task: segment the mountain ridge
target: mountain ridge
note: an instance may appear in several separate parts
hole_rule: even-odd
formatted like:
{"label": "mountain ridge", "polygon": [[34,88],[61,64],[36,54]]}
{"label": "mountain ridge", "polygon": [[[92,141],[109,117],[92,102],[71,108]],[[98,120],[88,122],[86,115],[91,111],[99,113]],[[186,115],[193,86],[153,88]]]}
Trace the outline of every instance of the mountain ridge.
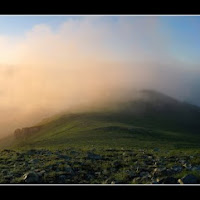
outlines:
{"label": "mountain ridge", "polygon": [[[184,142],[187,140],[197,140],[200,136],[200,128],[198,120],[200,116],[200,108],[196,106],[180,101],[156,91],[148,90],[144,90],[141,92],[142,96],[131,101],[118,104],[107,109],[89,111],[87,112],[67,113],[53,116],[42,121],[31,127],[26,127],[17,131],[19,136],[21,131],[21,135],[27,135],[31,133],[28,137],[15,137],[14,144],[15,147],[25,146],[34,147],[42,146],[46,147],[61,146],[77,144],[87,145],[88,144],[106,143],[107,145],[111,145],[116,140],[120,145],[120,140],[124,142],[124,146],[126,142],[133,145],[139,141],[140,145],[142,141],[150,143],[151,141],[161,143],[168,140],[175,144],[177,139]],[[132,141],[133,142],[127,141],[127,138]],[[39,125],[40,129],[36,130]],[[34,129],[37,131],[32,131]]]}

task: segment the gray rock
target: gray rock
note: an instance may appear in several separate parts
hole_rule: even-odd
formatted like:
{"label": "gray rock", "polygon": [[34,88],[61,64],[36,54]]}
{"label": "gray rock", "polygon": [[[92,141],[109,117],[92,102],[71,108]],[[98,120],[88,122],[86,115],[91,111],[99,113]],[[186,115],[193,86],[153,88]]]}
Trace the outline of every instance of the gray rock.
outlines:
{"label": "gray rock", "polygon": [[102,155],[101,157],[100,155],[89,152],[87,155],[87,158],[93,160],[101,160],[102,159]]}
{"label": "gray rock", "polygon": [[140,177],[148,177],[150,175],[149,172],[141,172],[140,175]]}
{"label": "gray rock", "polygon": [[35,171],[35,167],[32,166],[31,169],[31,171]]}
{"label": "gray rock", "polygon": [[159,176],[163,174],[166,170],[166,168],[164,167],[162,168],[155,168],[153,172],[154,175]]}
{"label": "gray rock", "polygon": [[146,165],[152,165],[157,166],[153,164],[155,164],[153,160],[146,160],[144,161]]}
{"label": "gray rock", "polygon": [[132,183],[136,184],[141,182],[141,177],[137,177],[133,179]]}
{"label": "gray rock", "polygon": [[[187,169],[188,170],[192,170],[192,165],[190,163],[187,163],[183,164],[183,167]],[[200,171],[200,168],[199,169]]]}
{"label": "gray rock", "polygon": [[193,156],[189,156],[190,159],[193,159],[195,157]]}
{"label": "gray rock", "polygon": [[8,171],[4,169],[4,170],[1,171],[1,172],[4,176],[8,174]]}
{"label": "gray rock", "polygon": [[163,175],[165,175],[169,176],[175,173],[174,172],[172,169],[166,169],[163,173]]}
{"label": "gray rock", "polygon": [[71,157],[67,156],[68,155],[57,154],[58,158],[67,160],[71,160]]}
{"label": "gray rock", "polygon": [[190,169],[193,171],[200,171],[200,166],[195,166]]}
{"label": "gray rock", "polygon": [[127,153],[125,152],[121,155],[126,156],[127,156]]}
{"label": "gray rock", "polygon": [[38,164],[39,160],[37,159],[33,159],[29,161],[29,163],[34,164]]}
{"label": "gray rock", "polygon": [[38,154],[39,151],[34,149],[31,149],[26,152],[27,155],[31,155]]}
{"label": "gray rock", "polygon": [[179,163],[184,164],[186,164],[186,161],[184,160],[179,160]]}
{"label": "gray rock", "polygon": [[95,177],[91,174],[87,174],[86,179],[89,180],[93,179]]}
{"label": "gray rock", "polygon": [[13,175],[11,174],[6,175],[4,178],[7,182],[8,180],[8,184],[13,178]]}
{"label": "gray rock", "polygon": [[39,175],[36,173],[32,171],[30,172],[26,172],[28,173],[24,174],[23,179],[25,182],[26,183],[30,184],[31,183],[39,183]]}
{"label": "gray rock", "polygon": [[65,183],[65,181],[67,177],[64,175],[60,175],[58,178],[58,182],[61,183]]}
{"label": "gray rock", "polygon": [[100,176],[101,174],[101,172],[95,172],[95,175]]}
{"label": "gray rock", "polygon": [[116,150],[112,148],[108,148],[107,150],[106,148],[106,151],[110,151],[111,152]]}
{"label": "gray rock", "polygon": [[166,177],[168,178],[164,178],[158,181],[160,182],[157,183],[162,184],[177,184],[178,179],[177,179],[173,177]]}
{"label": "gray rock", "polygon": [[155,152],[159,152],[161,150],[158,148],[154,148],[153,151]]}
{"label": "gray rock", "polygon": [[108,175],[109,173],[109,171],[105,169],[102,171],[103,176],[104,175]]}
{"label": "gray rock", "polygon": [[191,174],[187,175],[177,181],[181,184],[197,184],[198,182],[198,178],[195,176]]}
{"label": "gray rock", "polygon": [[46,150],[42,153],[45,155],[48,155],[46,156],[52,155],[52,152],[48,150]]}
{"label": "gray rock", "polygon": [[180,166],[174,166],[173,165],[172,170],[177,173],[181,172],[183,168]]}
{"label": "gray rock", "polygon": [[136,173],[135,173],[132,171],[127,170],[126,173],[129,178],[135,178],[137,176]]}
{"label": "gray rock", "polygon": [[73,169],[69,166],[70,167],[65,167],[65,171],[66,173],[72,175],[70,174],[74,174],[74,173]]}
{"label": "gray rock", "polygon": [[[22,165],[25,167],[27,167],[29,165],[28,162],[25,161]],[[16,167],[17,167],[16,163],[15,166]]]}
{"label": "gray rock", "polygon": [[110,183],[112,184],[124,184],[124,181],[122,180],[115,180]]}
{"label": "gray rock", "polygon": [[44,175],[46,172],[47,171],[43,170],[38,173],[38,174],[40,177]]}
{"label": "gray rock", "polygon": [[113,173],[117,172],[117,169],[113,167],[111,169],[110,167],[110,172]]}
{"label": "gray rock", "polygon": [[153,181],[152,184],[159,184],[159,182],[157,181]]}
{"label": "gray rock", "polygon": [[76,151],[72,150],[71,152],[70,150],[70,155],[77,156],[80,154]]}
{"label": "gray rock", "polygon": [[121,164],[119,161],[115,161],[114,163],[113,161],[113,166],[118,168],[119,166],[120,168]]}

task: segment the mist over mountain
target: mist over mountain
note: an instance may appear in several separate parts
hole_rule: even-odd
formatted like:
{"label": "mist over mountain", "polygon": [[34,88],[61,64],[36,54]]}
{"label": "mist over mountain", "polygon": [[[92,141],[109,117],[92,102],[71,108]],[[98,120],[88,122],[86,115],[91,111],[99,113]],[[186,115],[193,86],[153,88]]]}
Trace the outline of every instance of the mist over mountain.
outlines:
{"label": "mist over mountain", "polygon": [[[116,145],[120,145],[120,141],[124,141],[124,145],[129,145],[134,146],[138,143],[142,146],[142,140],[145,144],[147,142],[157,146],[164,145],[164,141],[171,142],[167,145],[177,145],[180,143],[181,146],[187,145],[197,145],[200,138],[200,127],[199,123],[200,113],[200,107],[184,102],[178,100],[162,93],[152,90],[141,90],[134,93],[134,98],[130,99],[121,99],[117,101],[110,101],[105,104],[99,104],[98,106],[81,109],[76,109],[65,111],[40,119],[35,123],[30,126],[18,126],[7,139],[0,141],[0,147],[7,145],[7,146],[26,147],[30,146],[35,147],[54,148],[71,144],[76,145],[96,145],[98,146],[104,143],[110,145],[116,140]],[[130,137],[130,141],[126,139]]]}
{"label": "mist over mountain", "polygon": [[126,183],[163,184],[195,184],[200,183],[200,89],[200,70],[199,66],[200,38],[200,16],[116,16],[72,16],[68,15],[56,16],[30,16],[26,15],[20,16],[0,16],[0,173],[0,183],[8,184],[23,183],[27,184],[31,183],[92,184],[122,184]]}
{"label": "mist over mountain", "polygon": [[126,100],[130,100],[135,97],[134,91],[139,91],[144,89],[151,90],[155,90],[173,97],[182,101],[186,101],[199,106],[199,79],[200,73],[197,60],[191,62],[191,59],[185,61],[180,59],[179,51],[174,52],[174,41],[170,36],[170,31],[161,25],[162,20],[158,17],[118,17],[115,19],[107,17],[96,17],[91,17],[71,18],[63,22],[55,28],[48,24],[36,24],[30,29],[25,30],[23,34],[15,36],[4,35],[0,35],[0,53],[2,57],[0,61],[0,96],[1,100],[0,107],[0,137],[11,134],[14,129],[19,127],[33,125],[43,118],[65,111],[91,109],[112,102],[120,102]]}

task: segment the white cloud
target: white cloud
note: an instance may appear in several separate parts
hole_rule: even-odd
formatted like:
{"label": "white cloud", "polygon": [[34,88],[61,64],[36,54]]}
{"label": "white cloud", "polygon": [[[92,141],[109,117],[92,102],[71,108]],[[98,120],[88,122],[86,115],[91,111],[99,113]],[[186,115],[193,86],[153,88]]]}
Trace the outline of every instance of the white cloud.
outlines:
{"label": "white cloud", "polygon": [[[19,126],[32,124],[39,120],[45,116],[61,110],[82,104],[87,104],[92,105],[114,96],[115,92],[126,89],[135,88],[139,89],[146,88],[152,88],[157,89],[180,98],[184,97],[184,91],[189,90],[188,79],[191,83],[194,73],[190,70],[184,70],[184,68],[170,53],[170,39],[166,33],[161,32],[158,18],[154,17],[137,17],[133,19],[129,17],[120,17],[118,21],[114,22],[105,18],[97,17],[85,17],[80,20],[69,20],[62,24],[56,31],[47,25],[43,24],[38,25],[26,33],[24,38],[13,38],[0,36],[0,93],[1,101],[0,108],[1,112],[0,117],[1,130],[11,131]],[[10,123],[9,129],[6,129]]]}

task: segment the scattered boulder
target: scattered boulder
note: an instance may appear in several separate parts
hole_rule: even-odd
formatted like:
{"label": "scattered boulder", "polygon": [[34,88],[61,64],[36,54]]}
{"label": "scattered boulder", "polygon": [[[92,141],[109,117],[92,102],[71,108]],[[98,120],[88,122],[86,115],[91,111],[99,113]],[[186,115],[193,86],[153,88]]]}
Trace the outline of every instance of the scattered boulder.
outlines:
{"label": "scattered boulder", "polygon": [[150,175],[149,172],[143,171],[144,172],[140,172],[140,177],[148,177]]}
{"label": "scattered boulder", "polygon": [[177,184],[178,182],[177,181],[179,180],[173,177],[166,177],[168,178],[164,178],[158,181],[160,182],[157,183],[162,184]]}
{"label": "scattered boulder", "polygon": [[193,156],[189,156],[190,159],[193,159],[195,157]]}
{"label": "scattered boulder", "polygon": [[155,152],[159,152],[161,150],[158,148],[154,148],[153,151]]}
{"label": "scattered boulder", "polygon": [[113,164],[114,167],[119,168],[121,165],[122,164],[118,161],[114,161]]}
{"label": "scattered boulder", "polygon": [[[53,151],[44,149],[30,149],[28,150],[24,150],[14,153],[9,150],[5,150],[1,152],[2,157],[0,159],[2,165],[1,169],[2,179],[3,183],[25,183],[29,184],[36,183],[76,183],[74,184],[83,183],[99,183],[99,181],[104,183],[123,184],[131,183],[152,184],[195,184],[200,183],[200,180],[195,176],[190,174],[178,180],[178,178],[174,178],[175,174],[180,173],[183,169],[187,172],[195,171],[197,174],[200,170],[200,165],[196,165],[192,166],[190,161],[189,156],[181,154],[179,155],[165,157],[161,154],[142,150],[140,151],[136,150],[132,151],[124,149],[104,149],[99,153],[99,149],[95,151],[91,149],[87,151],[79,149],[71,149],[68,151],[62,149]],[[120,177],[115,175],[119,173]],[[9,154],[9,160],[8,157],[8,152]]]}
{"label": "scattered boulder", "polygon": [[159,181],[153,181],[152,184],[159,184]]}
{"label": "scattered boulder", "polygon": [[102,160],[102,156],[100,156],[100,155],[89,152],[88,151],[87,157],[88,159],[95,160]]}
{"label": "scattered boulder", "polygon": [[132,179],[136,177],[137,176],[136,173],[135,173],[132,171],[127,170],[126,173],[128,178]]}
{"label": "scattered boulder", "polygon": [[193,171],[200,171],[200,166],[195,166],[190,169]]}
{"label": "scattered boulder", "polygon": [[27,151],[26,154],[29,155],[33,155],[38,154],[38,150],[34,149],[31,149]]}
{"label": "scattered boulder", "polygon": [[69,166],[67,167],[65,167],[65,173],[69,174],[70,175],[74,174],[74,173],[73,169]]}
{"label": "scattered boulder", "polygon": [[101,174],[101,172],[95,172],[96,177],[97,176],[100,176]]}
{"label": "scattered boulder", "polygon": [[166,168],[164,167],[162,168],[155,168],[153,172],[153,175],[158,176],[160,176],[166,174]]}
{"label": "scattered boulder", "polygon": [[5,169],[4,168],[1,172],[4,176],[8,174],[8,171]]}
{"label": "scattered boulder", "polygon": [[47,171],[43,170],[38,172],[38,176],[40,177],[44,176],[44,175],[46,172]]}
{"label": "scattered boulder", "polygon": [[141,177],[137,177],[133,179],[132,182],[134,184],[142,183],[141,182]]}
{"label": "scattered boulder", "polygon": [[28,172],[24,174],[23,178],[24,182],[29,184],[34,183],[39,183],[39,175],[36,173],[32,171],[30,172]]}
{"label": "scattered boulder", "polygon": [[177,181],[181,184],[197,184],[198,182],[198,178],[195,176],[191,174],[187,175]]}
{"label": "scattered boulder", "polygon": [[172,169],[175,173],[177,173],[181,172],[183,168],[180,166],[173,166]]}
{"label": "scattered boulder", "polygon": [[185,160],[179,160],[179,163],[184,164],[182,165],[186,164],[186,161]]}
{"label": "scattered boulder", "polygon": [[32,159],[28,162],[35,165],[36,164],[38,164],[39,160],[37,159]]}
{"label": "scattered boulder", "polygon": [[110,172],[106,169],[105,168],[102,172],[103,175],[108,175],[109,173]]}
{"label": "scattered boulder", "polygon": [[107,149],[106,150],[106,151],[111,152],[115,151],[115,149],[111,148]]}
{"label": "scattered boulder", "polygon": [[69,156],[60,154],[57,154],[58,158],[60,159],[71,160],[71,158]]}
{"label": "scattered boulder", "polygon": [[63,182],[64,184],[67,177],[64,175],[60,175],[58,178],[58,182],[62,184]]}
{"label": "scattered boulder", "polygon": [[72,150],[71,152],[70,150],[70,155],[77,156],[79,155],[79,152]]}
{"label": "scattered boulder", "polygon": [[[192,165],[190,163],[187,163],[183,164],[183,167],[187,169],[188,170],[192,170]],[[200,168],[199,169],[200,171]]]}

